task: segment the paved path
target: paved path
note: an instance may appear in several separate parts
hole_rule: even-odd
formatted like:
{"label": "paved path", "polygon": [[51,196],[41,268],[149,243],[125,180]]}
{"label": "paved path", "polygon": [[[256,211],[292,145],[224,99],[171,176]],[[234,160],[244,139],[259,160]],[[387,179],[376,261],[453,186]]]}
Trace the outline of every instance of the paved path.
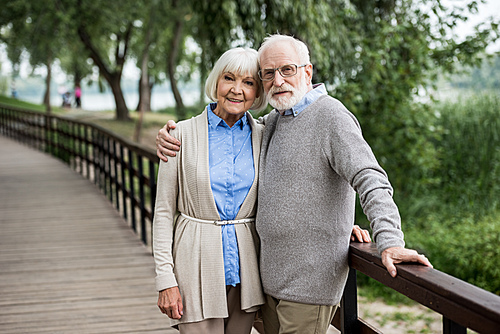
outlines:
{"label": "paved path", "polygon": [[152,256],[107,200],[94,185],[56,159],[0,135],[0,333],[178,333],[168,327],[168,321],[159,311],[156,306],[157,293],[154,289],[154,266]]}

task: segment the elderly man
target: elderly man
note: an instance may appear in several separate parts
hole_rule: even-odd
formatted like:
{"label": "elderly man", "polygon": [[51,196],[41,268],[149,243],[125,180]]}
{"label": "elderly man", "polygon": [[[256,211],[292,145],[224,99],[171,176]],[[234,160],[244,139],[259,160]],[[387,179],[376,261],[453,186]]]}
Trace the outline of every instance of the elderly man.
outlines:
{"label": "elderly man", "polygon": [[[402,262],[417,262],[431,267],[426,257],[404,247],[399,213],[392,197],[393,190],[385,172],[379,165],[369,146],[363,138],[358,121],[339,101],[329,96],[323,84],[312,85],[313,68],[310,62],[307,45],[291,36],[273,35],[265,39],[259,50],[260,74],[269,103],[276,109],[262,120],[265,126],[261,151],[256,226],[261,242],[260,266],[262,283],[267,300],[262,310],[266,333],[326,333],[342,295],[348,272],[348,249],[354,218],[356,191],[359,196],[361,205],[371,224],[373,235],[384,264],[392,277],[396,276],[396,264]],[[171,155],[165,140],[178,144],[167,137],[167,128],[163,128],[157,137],[158,155],[165,160],[164,154]]]}

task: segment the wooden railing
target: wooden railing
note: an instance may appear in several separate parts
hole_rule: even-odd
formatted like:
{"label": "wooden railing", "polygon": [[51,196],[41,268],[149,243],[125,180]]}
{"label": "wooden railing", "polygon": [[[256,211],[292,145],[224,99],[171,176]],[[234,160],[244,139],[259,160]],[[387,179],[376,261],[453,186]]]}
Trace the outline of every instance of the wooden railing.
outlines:
{"label": "wooden railing", "polygon": [[[144,244],[151,248],[151,230],[156,191],[156,176],[158,165],[158,159],[154,151],[142,147],[96,125],[59,116],[51,116],[40,113],[0,106],[0,134],[10,137],[37,149],[51,154],[65,162],[73,169],[96,184],[140,237]],[[332,323],[337,328],[343,333],[353,334],[362,333],[382,333],[357,316],[357,296],[356,271],[360,272],[403,294],[421,304],[443,315],[443,334],[465,334],[468,328],[480,333],[493,334],[500,334],[500,297],[437,270],[415,264],[401,264],[397,266],[399,276],[392,278],[382,264],[374,244],[351,243],[349,259],[351,269],[340,307]],[[263,334],[262,323],[257,322],[254,327]]]}
{"label": "wooden railing", "polygon": [[140,237],[143,243],[151,248],[151,230],[156,194],[156,176],[158,165],[158,159],[155,152],[119,136],[97,125],[60,116],[47,115],[41,113],[0,106],[0,133],[59,158],[77,172],[97,185]]}
{"label": "wooden railing", "polygon": [[349,263],[351,268],[342,303],[344,310],[340,323],[344,333],[382,333],[373,329],[363,321],[357,317],[356,270],[407,296],[411,299],[443,315],[443,333],[467,333],[467,327],[479,333],[500,333],[500,296],[496,295],[435,269],[416,264],[397,264],[398,275],[394,278],[391,277],[382,263],[374,244],[363,244],[353,242],[350,247]]}

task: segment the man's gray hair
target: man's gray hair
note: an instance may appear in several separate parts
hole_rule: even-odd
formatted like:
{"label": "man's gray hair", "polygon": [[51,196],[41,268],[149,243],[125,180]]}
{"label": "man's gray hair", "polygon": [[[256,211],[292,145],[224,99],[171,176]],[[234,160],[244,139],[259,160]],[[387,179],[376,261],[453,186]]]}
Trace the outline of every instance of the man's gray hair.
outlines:
{"label": "man's gray hair", "polygon": [[208,98],[217,103],[217,86],[219,78],[225,73],[231,73],[235,75],[243,75],[250,74],[255,80],[258,86],[258,96],[249,110],[260,111],[266,108],[267,104],[267,100],[262,83],[258,75],[259,66],[258,61],[258,55],[256,50],[249,48],[243,48],[239,47],[228,50],[218,59],[208,77],[206,81],[205,91]]}
{"label": "man's gray hair", "polygon": [[265,38],[258,51],[259,61],[261,55],[264,51],[266,49],[270,46],[276,43],[285,42],[291,44],[294,48],[299,58],[300,64],[296,65],[306,64],[310,64],[310,57],[308,48],[305,43],[291,36],[277,34],[273,34]]}

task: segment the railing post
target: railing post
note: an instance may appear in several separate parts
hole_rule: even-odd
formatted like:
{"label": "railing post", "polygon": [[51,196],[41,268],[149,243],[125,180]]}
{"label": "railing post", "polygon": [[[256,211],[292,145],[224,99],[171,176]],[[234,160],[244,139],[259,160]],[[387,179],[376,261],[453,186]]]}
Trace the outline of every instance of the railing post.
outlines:
{"label": "railing post", "polygon": [[122,199],[123,215],[126,221],[127,219],[128,221],[127,208],[127,198],[126,177],[126,173],[127,169],[125,156],[124,153],[124,146],[120,144],[120,159],[122,187],[121,188]]}
{"label": "railing post", "polygon": [[93,129],[91,129],[91,135],[92,151],[92,155],[94,171],[94,184],[99,185],[100,174],[99,163],[99,141],[98,134],[97,130]]}
{"label": "railing post", "polygon": [[341,332],[344,334],[359,334],[360,330],[358,320],[357,291],[357,287],[356,270],[351,268],[350,267],[348,277],[341,302]]}
{"label": "railing post", "polygon": [[87,126],[85,124],[84,127],[84,139],[85,153],[84,153],[86,164],[86,176],[88,180],[92,181],[90,173],[90,164],[91,166],[90,157],[90,151],[91,143],[89,142],[88,133],[89,130]]}
{"label": "railing post", "polygon": [[135,196],[134,175],[134,168],[133,161],[134,157],[133,156],[133,152],[132,152],[129,147],[128,152],[129,164],[128,173],[129,171],[129,176],[130,190],[129,195],[131,206],[130,204],[131,212],[131,222],[132,228],[136,233],[137,231],[136,227],[136,223]]}
{"label": "railing post", "polygon": [[443,316],[443,334],[464,334],[468,333],[466,327],[464,327],[449,319]]}
{"label": "railing post", "polygon": [[150,237],[152,241],[152,230],[154,220],[154,216],[156,200],[157,185],[155,167],[155,162],[149,160],[149,188],[150,192],[151,208],[151,228]]}
{"label": "railing post", "polygon": [[[111,144],[111,140],[108,136],[105,141],[105,144],[106,148],[104,151],[106,156],[105,160],[107,163],[105,167],[105,187],[109,186],[109,198],[111,203],[113,204],[113,196],[114,198],[113,189],[113,184],[112,167],[111,163],[112,157]],[[106,182],[106,178],[107,176],[107,180]]]}
{"label": "railing post", "polygon": [[119,166],[118,157],[118,148],[117,150],[118,143],[114,140],[112,140],[112,144],[113,150],[112,154],[114,169],[114,184],[115,190],[116,208],[119,212],[120,210],[120,201],[119,192],[120,184],[118,176],[118,164]]}
{"label": "railing post", "polygon": [[139,194],[140,223],[141,225],[141,239],[146,246],[147,242],[146,231],[145,210],[145,194],[144,190],[145,184],[144,185],[145,176],[144,178],[143,160],[141,156],[138,156],[137,159],[138,164]]}

